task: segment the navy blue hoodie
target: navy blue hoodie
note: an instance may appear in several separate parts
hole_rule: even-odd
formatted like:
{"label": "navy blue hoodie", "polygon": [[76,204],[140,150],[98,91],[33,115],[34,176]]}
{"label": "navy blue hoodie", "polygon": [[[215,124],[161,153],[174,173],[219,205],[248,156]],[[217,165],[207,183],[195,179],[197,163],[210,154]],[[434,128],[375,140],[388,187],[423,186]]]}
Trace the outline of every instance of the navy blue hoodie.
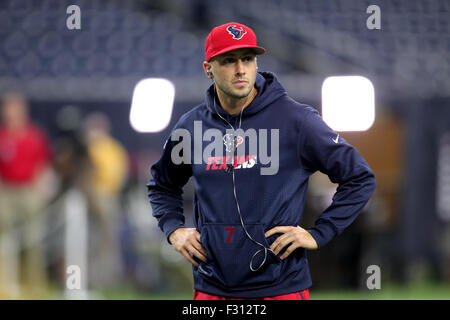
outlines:
{"label": "navy blue hoodie", "polygon": [[[339,184],[330,206],[322,213],[309,231],[320,248],[338,235],[351,224],[366,204],[375,189],[375,177],[368,164],[356,150],[327,126],[315,109],[290,99],[273,73],[263,72],[257,74],[255,83],[258,93],[254,100],[243,110],[241,127],[244,131],[248,129],[279,129],[279,169],[275,175],[261,175],[260,168],[269,165],[260,163],[257,154],[247,154],[235,164],[235,186],[244,224],[253,239],[269,247],[280,234],[266,238],[264,233],[275,226],[297,226],[303,211],[309,176],[318,170],[327,175],[332,182]],[[257,272],[251,271],[249,265],[254,254],[253,266],[257,266],[264,260],[264,253],[259,246],[249,239],[241,225],[233,191],[232,175],[226,171],[225,159],[215,157],[207,163],[194,164],[193,154],[199,151],[192,142],[190,163],[174,164],[171,159],[172,148],[179,142],[168,138],[161,157],[151,168],[152,179],[147,185],[150,202],[159,226],[168,238],[173,231],[184,226],[182,188],[192,176],[195,190],[193,208],[195,226],[201,235],[201,242],[207,253],[207,262],[200,262],[200,267],[193,266],[194,289],[212,294],[231,297],[252,298],[281,295],[306,289],[312,285],[305,249],[299,248],[282,261],[269,250],[265,263]],[[215,128],[221,130],[224,136],[230,126],[218,116],[216,110],[236,128],[239,126],[239,115],[230,115],[221,108],[217,99],[215,107],[213,85],[207,91],[205,101],[182,116],[174,128],[187,129],[194,138],[194,121],[202,121],[203,133],[206,129]],[[202,150],[211,142],[203,141]]]}

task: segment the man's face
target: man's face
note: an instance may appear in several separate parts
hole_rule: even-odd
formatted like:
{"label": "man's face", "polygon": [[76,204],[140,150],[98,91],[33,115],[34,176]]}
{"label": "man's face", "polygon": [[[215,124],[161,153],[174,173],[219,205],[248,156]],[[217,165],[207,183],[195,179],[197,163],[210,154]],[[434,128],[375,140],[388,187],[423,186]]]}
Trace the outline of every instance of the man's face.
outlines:
{"label": "man's face", "polygon": [[228,96],[235,99],[241,99],[248,96],[254,86],[257,69],[256,55],[251,49],[245,48],[230,51],[215,57],[210,61],[211,68],[216,86],[223,93]]}
{"label": "man's face", "polygon": [[2,101],[1,110],[1,115],[0,117],[3,123],[7,126],[15,127],[19,127],[23,125],[27,120],[27,109],[26,104],[22,98],[18,97],[12,95],[7,97]]}

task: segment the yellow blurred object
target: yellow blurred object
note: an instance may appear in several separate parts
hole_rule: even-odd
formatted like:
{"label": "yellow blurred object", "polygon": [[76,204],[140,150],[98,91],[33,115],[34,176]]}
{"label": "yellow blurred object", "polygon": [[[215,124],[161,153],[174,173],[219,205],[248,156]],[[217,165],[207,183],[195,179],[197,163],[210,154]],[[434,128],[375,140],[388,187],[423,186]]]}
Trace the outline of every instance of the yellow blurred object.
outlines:
{"label": "yellow blurred object", "polygon": [[114,195],[120,192],[127,175],[128,157],[126,152],[120,143],[108,136],[102,136],[89,143],[88,149],[89,155],[93,165],[92,187],[98,192],[110,195]]}

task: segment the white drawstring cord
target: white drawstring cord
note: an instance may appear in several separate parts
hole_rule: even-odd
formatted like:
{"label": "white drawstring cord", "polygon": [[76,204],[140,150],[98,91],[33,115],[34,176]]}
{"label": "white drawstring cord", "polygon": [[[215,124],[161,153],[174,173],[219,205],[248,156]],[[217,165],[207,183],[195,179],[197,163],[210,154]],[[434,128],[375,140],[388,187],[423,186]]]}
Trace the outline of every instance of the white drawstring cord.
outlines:
{"label": "white drawstring cord", "polygon": [[[214,94],[213,98],[214,102],[214,108],[218,116],[230,126],[233,130],[233,153],[232,162],[233,160],[232,166],[231,173],[232,171],[233,186],[234,196],[241,224],[248,238],[256,244],[264,248],[255,252],[251,258],[249,267],[251,271],[255,272],[259,270],[263,266],[267,259],[268,250],[269,252],[270,250],[273,254],[273,250],[265,246],[257,241],[253,239],[246,229],[240,209],[239,203],[237,197],[235,178],[234,167],[234,158],[236,147],[236,138],[234,134],[235,130],[231,123],[221,116],[217,109],[215,101],[215,84],[214,87]],[[264,258],[260,265],[256,268],[253,268],[253,260],[259,253],[263,251],[264,249]],[[245,102],[240,112],[239,129],[237,130],[241,129],[242,118],[242,114],[245,104]],[[248,95],[247,98],[248,100]]]}

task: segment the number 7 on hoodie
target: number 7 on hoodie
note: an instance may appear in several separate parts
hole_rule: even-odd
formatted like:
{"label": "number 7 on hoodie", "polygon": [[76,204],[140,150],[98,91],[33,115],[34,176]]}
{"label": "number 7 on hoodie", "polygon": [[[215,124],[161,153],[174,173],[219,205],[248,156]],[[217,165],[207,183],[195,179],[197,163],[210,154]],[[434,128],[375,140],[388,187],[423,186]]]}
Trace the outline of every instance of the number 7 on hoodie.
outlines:
{"label": "number 7 on hoodie", "polygon": [[234,227],[225,227],[225,230],[231,231],[230,232],[229,234],[226,242],[229,243],[231,239],[232,234],[234,230]]}

